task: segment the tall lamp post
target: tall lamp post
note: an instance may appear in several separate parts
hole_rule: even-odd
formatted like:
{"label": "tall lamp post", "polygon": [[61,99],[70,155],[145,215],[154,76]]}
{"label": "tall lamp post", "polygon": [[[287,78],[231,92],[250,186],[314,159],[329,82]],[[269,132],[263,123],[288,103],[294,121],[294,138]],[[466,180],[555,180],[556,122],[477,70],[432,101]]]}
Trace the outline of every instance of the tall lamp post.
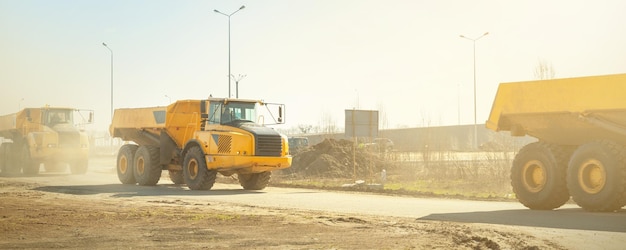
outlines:
{"label": "tall lamp post", "polygon": [[246,75],[239,74],[237,78],[235,78],[235,76],[231,74],[230,77],[231,77],[235,80],[236,84],[236,98],[240,98],[238,96],[238,84],[242,79],[246,77]]}
{"label": "tall lamp post", "polygon": [[[111,66],[110,68],[111,74],[110,81],[111,79],[111,84],[110,99],[111,97],[110,104],[110,113],[111,121],[112,123],[113,111],[113,54],[112,50],[108,47],[106,43],[103,42],[102,45],[107,48],[110,52],[111,56]],[[113,136],[111,133],[110,144],[111,154],[113,151]]]}
{"label": "tall lamp post", "polygon": [[102,45],[107,48],[110,52],[111,56],[111,69],[110,67],[111,75],[111,81],[110,102],[110,112],[111,120],[112,122],[113,110],[113,54],[112,50],[108,47],[106,43],[103,42]]}
{"label": "tall lamp post", "polygon": [[489,32],[485,32],[484,34],[479,37],[473,39],[467,37],[463,35],[460,35],[461,38],[464,38],[469,40],[473,42],[473,62],[474,80],[473,78],[474,84],[474,114],[474,149],[478,149],[477,142],[477,116],[476,111],[477,107],[476,102],[476,41],[480,39],[489,34]]}
{"label": "tall lamp post", "polygon": [[214,12],[221,14],[227,17],[228,17],[228,72],[228,98],[232,97],[231,96],[231,59],[230,40],[230,25],[231,21],[230,17],[239,11],[245,8],[244,4],[240,8],[230,14],[226,14],[214,8]]}

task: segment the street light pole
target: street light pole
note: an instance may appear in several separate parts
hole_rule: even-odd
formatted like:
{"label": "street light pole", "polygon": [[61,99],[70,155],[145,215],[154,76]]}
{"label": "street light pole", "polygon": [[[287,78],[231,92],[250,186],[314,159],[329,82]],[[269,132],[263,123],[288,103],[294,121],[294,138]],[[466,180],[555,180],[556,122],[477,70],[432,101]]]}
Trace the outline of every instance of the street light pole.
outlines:
{"label": "street light pole", "polygon": [[230,14],[226,14],[214,8],[214,12],[221,14],[227,17],[228,17],[228,72],[228,98],[232,97],[231,96],[231,55],[230,42],[231,24],[230,26],[231,21],[230,17],[239,11],[245,8],[244,4],[240,8]]}
{"label": "street light pole", "polygon": [[110,102],[110,112],[111,120],[112,122],[113,110],[113,54],[112,50],[108,47],[106,43],[103,42],[102,45],[107,48],[110,52],[111,56],[111,70],[110,68],[111,74],[111,81]]}
{"label": "street light pole", "polygon": [[467,36],[461,35],[459,37],[464,38],[469,40],[473,42],[473,62],[474,80],[473,78],[474,84],[474,149],[478,149],[477,142],[477,116],[476,112],[477,108],[476,101],[476,48],[476,41],[480,39],[489,34],[489,32],[485,32],[484,34],[479,37],[474,39],[466,37]]}
{"label": "street light pole", "polygon": [[235,78],[235,76],[231,74],[230,77],[231,77],[235,80],[236,84],[236,96],[237,100],[239,98],[238,95],[238,84],[242,79],[246,77],[246,75],[239,74],[238,78]]}

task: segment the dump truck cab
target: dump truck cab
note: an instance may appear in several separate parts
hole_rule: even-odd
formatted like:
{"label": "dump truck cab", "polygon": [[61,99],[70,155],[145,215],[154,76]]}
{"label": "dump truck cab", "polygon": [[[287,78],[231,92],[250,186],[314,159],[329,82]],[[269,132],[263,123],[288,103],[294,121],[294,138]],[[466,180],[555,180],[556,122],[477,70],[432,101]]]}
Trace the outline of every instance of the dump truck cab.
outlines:
{"label": "dump truck cab", "polygon": [[[190,189],[208,190],[212,187],[217,173],[227,176],[237,174],[239,181],[245,189],[262,189],[268,184],[271,171],[289,167],[291,163],[287,138],[266,125],[284,123],[283,113],[284,104],[270,104],[257,100],[218,98],[209,98],[202,100],[181,100],[164,107],[117,109],[110,128],[112,136],[136,143],[122,146],[118,155],[118,177],[122,183],[137,183],[141,185],[155,185],[160,178],[160,170],[168,170],[171,180],[178,184],[187,184]],[[145,169],[153,169],[148,174]]]}

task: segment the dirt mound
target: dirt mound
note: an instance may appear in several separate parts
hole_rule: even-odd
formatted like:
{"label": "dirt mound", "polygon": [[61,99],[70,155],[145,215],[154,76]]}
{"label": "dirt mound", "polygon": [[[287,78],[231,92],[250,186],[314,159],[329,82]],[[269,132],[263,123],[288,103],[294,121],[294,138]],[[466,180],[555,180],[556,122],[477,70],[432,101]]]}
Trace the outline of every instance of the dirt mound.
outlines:
{"label": "dirt mound", "polygon": [[378,155],[364,148],[355,148],[352,141],[346,140],[325,139],[323,142],[304,149],[294,156],[291,168],[287,170],[295,174],[305,176],[349,178],[355,176],[361,178],[370,177],[379,173],[383,168],[384,162],[380,159]]}

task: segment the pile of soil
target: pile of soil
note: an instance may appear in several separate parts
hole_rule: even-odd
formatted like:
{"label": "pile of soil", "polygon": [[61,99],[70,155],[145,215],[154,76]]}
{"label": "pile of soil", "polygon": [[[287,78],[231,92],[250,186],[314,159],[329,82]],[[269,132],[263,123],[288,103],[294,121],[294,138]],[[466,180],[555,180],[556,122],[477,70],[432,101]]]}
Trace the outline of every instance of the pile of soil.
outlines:
{"label": "pile of soil", "polygon": [[354,176],[362,178],[369,177],[379,174],[384,167],[384,163],[376,153],[361,147],[356,147],[352,141],[346,140],[325,139],[323,142],[301,150],[300,152],[293,156],[292,165],[287,171],[295,175],[306,176],[334,178],[349,178]]}

